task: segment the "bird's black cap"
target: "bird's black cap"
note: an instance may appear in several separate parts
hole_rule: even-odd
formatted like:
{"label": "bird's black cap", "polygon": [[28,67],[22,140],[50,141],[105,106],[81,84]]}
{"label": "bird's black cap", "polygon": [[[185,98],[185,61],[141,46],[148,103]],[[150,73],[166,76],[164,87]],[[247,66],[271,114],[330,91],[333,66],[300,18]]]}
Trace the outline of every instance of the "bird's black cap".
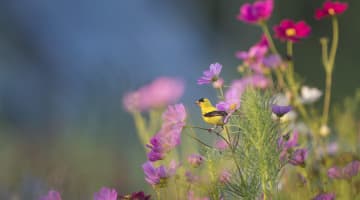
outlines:
{"label": "bird's black cap", "polygon": [[200,102],[204,102],[204,98],[201,98],[197,101]]}

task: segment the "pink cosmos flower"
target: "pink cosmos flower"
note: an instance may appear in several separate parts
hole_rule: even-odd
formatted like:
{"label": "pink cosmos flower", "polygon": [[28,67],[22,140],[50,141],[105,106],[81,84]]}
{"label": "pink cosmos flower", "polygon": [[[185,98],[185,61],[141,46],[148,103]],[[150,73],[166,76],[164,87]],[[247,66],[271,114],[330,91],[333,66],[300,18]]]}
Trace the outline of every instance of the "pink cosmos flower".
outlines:
{"label": "pink cosmos flower", "polygon": [[216,141],[215,144],[215,148],[216,148],[221,151],[225,150],[229,147],[227,143],[222,139],[220,139]]}
{"label": "pink cosmos flower", "polygon": [[335,194],[329,193],[323,193],[319,194],[315,197],[311,200],[335,200]]}
{"label": "pink cosmos flower", "polygon": [[331,16],[339,15],[346,11],[348,7],[348,3],[344,2],[341,2],[337,1],[333,2],[329,0],[328,0],[326,1],[325,1],[322,7],[323,8],[320,8],[316,9],[315,13],[315,17],[318,21],[319,20],[326,17]]}
{"label": "pink cosmos flower", "polygon": [[233,81],[229,88],[225,93],[225,101],[221,101],[216,105],[217,109],[225,111],[231,115],[234,111],[240,107],[241,96],[246,89],[248,87],[252,87],[256,88],[263,89],[267,87],[271,84],[270,80],[260,74],[256,74],[244,77],[241,79]]}
{"label": "pink cosmos flower", "polygon": [[203,76],[197,80],[197,83],[200,85],[205,84],[209,84],[215,82],[220,79],[219,75],[220,75],[222,67],[222,65],[218,63],[213,63],[215,64],[211,64],[209,68],[211,68],[210,69],[203,72]]}
{"label": "pink cosmos flower", "polygon": [[296,166],[299,165],[303,166],[305,163],[305,161],[307,157],[308,153],[307,149],[297,149],[292,155],[291,160],[290,158],[289,163]]}
{"label": "pink cosmos flower", "polygon": [[40,200],[61,200],[61,198],[60,193],[54,190],[49,190],[51,191],[48,191],[47,195],[40,197]]}
{"label": "pink cosmos flower", "polygon": [[149,184],[158,186],[162,187],[165,186],[166,182],[166,180],[175,174],[177,169],[179,165],[173,160],[174,161],[171,161],[168,168],[162,165],[158,167],[155,167],[152,162],[147,161],[147,162],[142,165],[143,170],[145,174],[145,179]]}
{"label": "pink cosmos flower", "polygon": [[125,109],[129,112],[142,111],[147,111],[154,108],[161,108],[176,102],[182,95],[184,90],[184,85],[183,81],[175,78],[165,77],[159,77],[149,84],[142,87],[135,91],[125,94],[123,101],[123,105]]}
{"label": "pink cosmos flower", "polygon": [[94,196],[94,200],[117,200],[117,197],[118,195],[115,189],[104,187],[102,187],[99,192],[95,193]]}
{"label": "pink cosmos flower", "polygon": [[150,144],[145,145],[152,150],[146,155],[150,161],[154,161],[161,160],[165,157],[165,154],[175,147],[180,144],[181,138],[181,134],[182,130],[185,125],[186,116],[186,112],[185,108],[183,104],[175,104],[177,105],[168,106],[167,110],[163,113],[162,118],[163,122],[160,131],[153,136],[150,140]]}
{"label": "pink cosmos flower", "polygon": [[328,169],[327,174],[329,178],[335,179],[339,179],[343,178],[343,173],[341,168],[334,166],[336,167],[330,167],[332,168]]}
{"label": "pink cosmos flower", "polygon": [[256,72],[261,71],[262,63],[263,63],[263,59],[268,50],[269,49],[265,46],[261,46],[255,45],[249,49],[249,51],[237,51],[235,56],[239,59],[244,61],[242,62],[247,66],[248,66]]}
{"label": "pink cosmos flower", "polygon": [[253,24],[260,23],[260,22],[268,20],[271,16],[273,9],[273,0],[258,0],[253,3],[254,4],[247,3],[243,4],[240,9],[240,13],[238,14],[237,19],[246,23]]}
{"label": "pink cosmos flower", "polygon": [[311,27],[304,21],[300,21],[295,23],[294,21],[289,19],[286,19],[281,21],[279,25],[274,26],[275,36],[279,39],[283,41],[289,41],[296,42],[303,38],[308,37],[311,31]]}

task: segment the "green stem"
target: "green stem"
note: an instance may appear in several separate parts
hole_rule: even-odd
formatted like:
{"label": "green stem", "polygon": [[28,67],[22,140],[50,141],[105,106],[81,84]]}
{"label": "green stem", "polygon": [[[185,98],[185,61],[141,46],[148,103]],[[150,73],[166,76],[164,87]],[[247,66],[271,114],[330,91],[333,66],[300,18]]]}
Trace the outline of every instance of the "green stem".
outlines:
{"label": "green stem", "polygon": [[[293,101],[294,105],[298,110],[306,122],[310,122],[310,120],[307,112],[303,105],[299,102],[298,87],[295,80],[294,65],[292,60],[288,62],[288,69],[287,78],[290,90],[291,90],[293,97]],[[290,41],[288,41],[287,44],[287,55],[291,56],[292,58],[293,54],[293,43]]]}
{"label": "green stem", "polygon": [[155,189],[156,194],[157,198],[157,200],[161,200],[161,197],[159,189]]}
{"label": "green stem", "polygon": [[137,134],[142,144],[145,149],[145,153],[147,150],[146,145],[149,141],[149,136],[146,130],[146,123],[143,117],[140,112],[134,112],[133,115],[134,120],[136,129],[137,130]]}
{"label": "green stem", "polygon": [[242,184],[245,184],[245,180],[243,175],[239,164],[236,158],[236,152],[234,147],[233,149],[232,143],[230,139],[230,134],[228,129],[226,125],[225,127],[225,131],[229,140],[229,141],[224,137],[219,134],[220,138],[221,136],[222,138],[228,145],[231,151],[232,156],[231,156],[237,168],[241,181]]}
{"label": "green stem", "polygon": [[[263,31],[263,32],[269,43],[270,50],[271,50],[273,54],[279,55],[278,50],[277,50],[274,42],[271,35],[268,27],[266,23],[264,22],[263,21],[260,25]],[[278,84],[279,88],[283,88],[285,86],[285,82],[281,70],[280,72],[280,68],[276,68],[275,70],[275,74],[278,81]]]}
{"label": "green stem", "polygon": [[269,43],[269,46],[270,48],[273,53],[278,55],[279,54],[277,50],[273,40],[271,36],[270,32],[266,23],[264,22],[263,21],[260,25]]}
{"label": "green stem", "polygon": [[[332,19],[333,36],[332,41],[329,58],[328,58],[327,62],[323,63],[326,73],[326,81],[324,103],[323,108],[323,112],[322,121],[323,125],[326,125],[328,121],[330,107],[331,95],[332,78],[332,74],[335,62],[336,54],[338,46],[339,36],[339,27],[337,18],[334,16]],[[324,52],[324,51],[328,52],[325,45],[323,45],[323,54],[328,54]]]}

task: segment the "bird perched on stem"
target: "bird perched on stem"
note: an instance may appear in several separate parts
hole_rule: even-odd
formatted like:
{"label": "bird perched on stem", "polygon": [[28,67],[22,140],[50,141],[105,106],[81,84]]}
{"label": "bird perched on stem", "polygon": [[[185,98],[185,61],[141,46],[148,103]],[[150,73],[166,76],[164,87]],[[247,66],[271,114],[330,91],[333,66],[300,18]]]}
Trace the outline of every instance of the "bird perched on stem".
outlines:
{"label": "bird perched on stem", "polygon": [[213,106],[209,99],[205,98],[201,98],[195,102],[200,107],[202,116],[202,118],[206,123],[217,126],[222,126],[225,124],[224,121],[225,117],[228,115],[227,112],[217,110],[216,107]]}

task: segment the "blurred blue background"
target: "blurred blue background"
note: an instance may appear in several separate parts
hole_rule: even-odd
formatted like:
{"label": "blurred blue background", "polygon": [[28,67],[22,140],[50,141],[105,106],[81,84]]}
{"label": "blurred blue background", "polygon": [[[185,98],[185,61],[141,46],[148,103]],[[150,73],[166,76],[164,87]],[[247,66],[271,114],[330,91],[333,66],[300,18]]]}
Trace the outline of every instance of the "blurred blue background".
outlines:
{"label": "blurred blue background", "polygon": [[[211,63],[219,62],[224,65],[224,76],[228,82],[236,76],[236,68],[241,62],[234,57],[236,50],[246,50],[260,38],[261,33],[259,28],[241,23],[235,19],[241,4],[246,2],[241,0],[151,0],[133,0],[129,1],[109,0],[105,1],[93,0],[65,0],[59,1],[36,0],[1,1],[0,14],[0,188],[0,199],[35,199],[51,188],[59,189],[67,199],[87,199],[103,185],[117,188],[122,194],[145,188],[141,166],[145,159],[142,147],[137,140],[131,117],[123,109],[121,104],[123,93],[134,90],[159,76],[171,76],[183,78],[186,83],[186,91],[182,101],[185,105],[195,108],[192,102],[202,96],[215,96],[210,87],[196,85],[196,80]],[[314,9],[320,6],[323,1],[296,1],[276,0],[276,8],[270,22],[272,26],[284,18],[304,19],[314,28],[310,38],[296,45],[295,54],[296,70],[309,85],[323,88],[324,76],[321,64],[319,36],[331,36],[330,20],[314,21],[313,16]],[[352,1],[349,9],[340,19],[340,44],[334,77],[334,102],[339,102],[346,96],[352,95],[354,90],[360,84],[358,47],[360,42],[358,35],[360,28],[357,22],[359,16],[356,11],[360,8],[360,2]]]}

